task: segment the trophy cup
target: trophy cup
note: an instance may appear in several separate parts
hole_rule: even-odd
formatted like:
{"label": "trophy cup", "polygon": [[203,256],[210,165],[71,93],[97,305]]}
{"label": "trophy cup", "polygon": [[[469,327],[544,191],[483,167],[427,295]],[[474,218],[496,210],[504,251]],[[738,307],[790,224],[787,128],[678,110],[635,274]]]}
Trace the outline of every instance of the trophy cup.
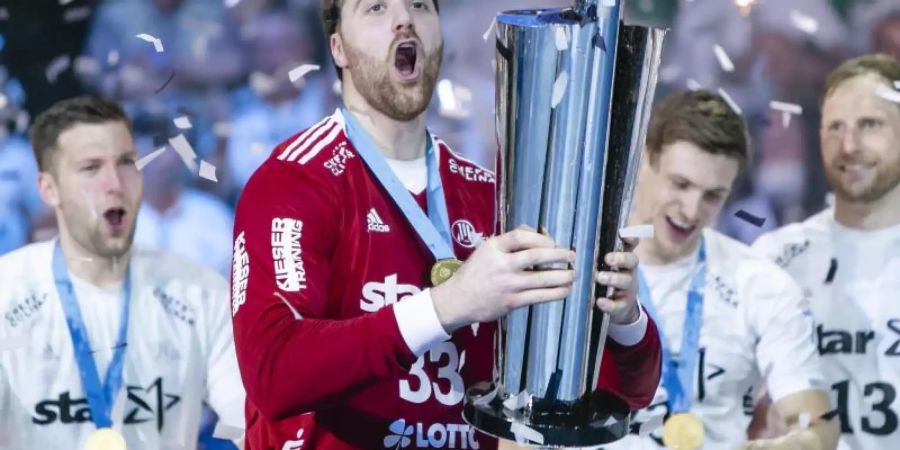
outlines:
{"label": "trophy cup", "polygon": [[488,435],[541,447],[594,446],[618,440],[629,431],[630,406],[614,394],[596,389],[609,318],[594,306],[599,292],[592,276],[607,252],[622,249],[617,231],[626,224],[651,107],[664,31],[622,24],[622,0],[582,0],[571,8],[509,11],[497,14],[496,86],[496,114],[500,153],[498,199],[500,231],[505,232],[524,224],[551,236],[559,245],[576,249],[576,278],[571,294],[561,301],[521,308],[502,319],[496,336],[494,379],[474,385],[466,394],[464,420]]}

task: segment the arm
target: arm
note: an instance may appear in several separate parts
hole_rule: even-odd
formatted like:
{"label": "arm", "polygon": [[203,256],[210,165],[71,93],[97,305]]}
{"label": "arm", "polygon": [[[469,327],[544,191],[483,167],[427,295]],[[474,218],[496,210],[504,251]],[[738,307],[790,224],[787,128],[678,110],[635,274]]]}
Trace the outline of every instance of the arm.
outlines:
{"label": "arm", "polygon": [[756,449],[774,449],[831,450],[836,449],[840,433],[837,422],[833,419],[827,420],[821,418],[830,410],[827,394],[823,391],[809,390],[790,395],[776,402],[774,406],[779,416],[785,419],[789,429],[788,433],[777,438],[752,441],[744,445],[743,449],[747,450]]}
{"label": "arm", "polygon": [[[232,310],[237,357],[248,398],[271,421],[314,410],[376,380],[403,375],[416,357],[403,340],[394,311],[399,304],[357,318],[346,320],[328,320],[325,310],[329,303],[329,286],[335,273],[346,268],[333,267],[331,259],[340,233],[339,200],[331,188],[304,172],[309,167],[287,168],[265,164],[249,182],[241,197],[236,211],[234,269],[232,280]],[[278,253],[280,261],[295,259],[294,279],[277,281],[273,253]],[[291,239],[299,236],[299,253],[297,259],[281,253],[281,247],[272,245],[273,239]],[[402,303],[423,300],[413,297]]]}

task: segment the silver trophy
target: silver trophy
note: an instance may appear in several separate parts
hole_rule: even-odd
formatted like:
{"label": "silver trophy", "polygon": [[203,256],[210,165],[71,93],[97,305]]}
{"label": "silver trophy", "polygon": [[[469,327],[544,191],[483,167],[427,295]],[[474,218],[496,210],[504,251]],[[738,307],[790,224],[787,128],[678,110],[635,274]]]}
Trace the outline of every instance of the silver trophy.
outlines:
{"label": "silver trophy", "polygon": [[515,310],[502,320],[496,337],[494,381],[476,384],[466,393],[465,420],[488,435],[543,447],[594,446],[618,440],[628,432],[630,408],[621,397],[596,389],[609,318],[594,306],[600,288],[593,282],[593,274],[607,252],[622,249],[617,230],[626,225],[651,108],[664,31],[622,24],[622,0],[584,0],[571,8],[506,11],[497,15],[496,97],[497,127],[501,154],[498,208],[502,233],[524,224],[549,235],[559,244],[577,250],[574,266],[577,276],[571,295],[564,300]]}

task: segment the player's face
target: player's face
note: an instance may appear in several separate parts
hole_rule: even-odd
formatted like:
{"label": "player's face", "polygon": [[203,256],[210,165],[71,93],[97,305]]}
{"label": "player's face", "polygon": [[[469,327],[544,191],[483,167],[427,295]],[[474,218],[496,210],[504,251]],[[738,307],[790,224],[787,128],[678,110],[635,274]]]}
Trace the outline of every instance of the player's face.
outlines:
{"label": "player's face", "polygon": [[642,223],[653,223],[655,230],[653,247],[660,258],[671,260],[686,256],[694,251],[699,240],[702,229],[715,219],[729,193],[739,170],[739,164],[736,159],[727,156],[711,154],[688,142],[678,141],[663,148],[655,164],[651,163],[645,158],[637,188],[636,207],[637,219]]}
{"label": "player's face", "polygon": [[844,201],[858,203],[870,203],[876,201],[900,185],[900,109],[898,105],[882,97],[878,92],[889,92],[893,90],[887,82],[871,73],[849,79],[840,84],[825,100],[823,107],[822,127],[820,131],[823,163],[827,177],[838,198]]}
{"label": "player's face", "polygon": [[142,178],[135,164],[137,155],[130,132],[125,123],[112,121],[99,124],[77,124],[59,135],[51,173],[41,173],[39,182],[42,194],[46,202],[55,208],[62,221],[60,229],[64,227],[78,246],[92,254],[106,258],[124,256],[129,250],[133,240],[136,217],[142,193]]}
{"label": "player's face", "polygon": [[332,50],[336,62],[343,70],[345,82],[351,82],[370,106],[391,118],[402,121],[409,121],[420,115],[428,106],[435,86],[442,59],[443,43],[439,19],[432,0],[344,0],[339,32],[332,36]]}

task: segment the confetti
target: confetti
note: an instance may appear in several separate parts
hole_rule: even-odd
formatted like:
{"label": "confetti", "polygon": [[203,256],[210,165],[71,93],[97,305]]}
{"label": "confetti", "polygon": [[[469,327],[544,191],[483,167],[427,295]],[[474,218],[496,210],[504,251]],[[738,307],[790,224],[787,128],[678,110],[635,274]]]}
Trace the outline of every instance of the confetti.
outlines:
{"label": "confetti", "polygon": [[757,216],[750,213],[742,209],[735,213],[735,217],[740,219],[757,227],[762,227],[766,221],[766,218]]}
{"label": "confetti", "polygon": [[463,368],[466,361],[465,359],[466,355],[466,351],[464,350],[460,353],[458,371],[462,371]]}
{"label": "confetti", "polygon": [[71,61],[69,55],[60,55],[52,60],[48,65],[46,71],[46,77],[50,83],[55,83],[59,75],[70,67]]}
{"label": "confetti", "polygon": [[59,0],[59,4],[63,6],[64,6],[74,1],[75,0]]}
{"label": "confetti", "polygon": [[692,78],[688,78],[686,81],[686,85],[688,89],[694,91],[702,89],[702,85],[698,82]]}
{"label": "confetti", "polygon": [[332,90],[334,94],[340,96],[342,93],[342,85],[341,80],[335,80],[335,81],[332,86]]}
{"label": "confetti", "polygon": [[210,181],[217,182],[216,173],[215,175],[216,170],[215,166],[201,159],[199,174],[200,177],[206,179]]}
{"label": "confetti", "polygon": [[0,7],[0,20],[6,20],[10,18],[8,10],[6,7]]}
{"label": "confetti", "polygon": [[553,108],[557,107],[561,101],[567,90],[568,82],[569,81],[567,71],[562,71],[558,76],[554,83],[552,95],[551,106]]}
{"label": "confetti", "polygon": [[716,44],[713,47],[715,55],[722,69],[726,72],[734,72],[734,65],[732,61],[723,48],[720,45]]}
{"label": "confetti", "polygon": [[228,8],[232,8],[236,6],[240,3],[241,0],[225,0],[224,3],[225,7]]}
{"label": "confetti", "polygon": [[643,224],[641,225],[637,225],[620,229],[619,236],[624,239],[652,239],[655,234],[655,229],[653,224]]}
{"label": "confetti", "polygon": [[262,96],[266,96],[275,89],[276,84],[274,79],[263,72],[255,71],[250,76],[249,81],[251,86],[256,93]]}
{"label": "confetti", "polygon": [[265,147],[262,143],[255,142],[251,144],[250,149],[252,154],[259,154],[265,151]]}
{"label": "confetti", "polygon": [[473,333],[473,336],[477,336],[478,328],[479,330],[480,323],[476,322],[476,323],[471,324],[471,328]]}
{"label": "confetti", "polygon": [[555,30],[555,41],[556,47],[558,51],[563,51],[568,49],[568,42],[567,29],[563,27],[557,27]]}
{"label": "confetti", "polygon": [[737,104],[724,89],[720,88],[719,87],[718,92],[728,104],[732,108],[736,114],[741,115],[742,111],[741,108]]}
{"label": "confetti", "polygon": [[190,129],[192,128],[192,124],[187,116],[179,116],[181,117],[176,117],[173,121],[176,127],[183,130]]}
{"label": "confetti", "polygon": [[98,75],[101,69],[99,62],[92,58],[85,56],[80,56],[75,59],[74,70],[77,74],[91,76]]}
{"label": "confetti", "polygon": [[320,66],[316,64],[303,64],[289,71],[289,78],[291,83],[295,84],[299,81],[303,79],[307,74],[311,72],[320,70]]}
{"label": "confetti", "polygon": [[167,147],[162,147],[147,155],[140,159],[136,162],[136,166],[139,171],[142,171],[144,167],[145,167],[151,162],[161,155],[165,151]]}
{"label": "confetti", "polygon": [[30,121],[30,116],[28,112],[22,109],[17,115],[15,121],[15,128],[18,133],[24,133],[27,131]]}
{"label": "confetti", "polygon": [[161,87],[156,90],[155,93],[158,94],[168,86],[174,78],[175,74],[174,70],[172,73],[164,83]]}
{"label": "confetti", "polygon": [[117,50],[110,50],[110,51],[107,56],[107,64],[111,66],[112,66],[116,65],[119,60],[119,54]]}
{"label": "confetti", "polygon": [[514,396],[511,396],[505,400],[504,400],[503,404],[504,408],[514,411],[520,410],[528,404],[529,394],[525,391],[523,391],[518,394]]}
{"label": "confetti", "polygon": [[642,423],[639,428],[638,435],[643,438],[647,437],[649,435],[663,426],[664,416],[662,415],[655,415],[646,422]]}
{"label": "confetti", "polygon": [[144,33],[136,35],[136,37],[145,41],[153,44],[154,48],[157,53],[161,53],[164,51],[162,43],[160,39],[156,38],[151,35]]}
{"label": "confetti", "polygon": [[544,444],[544,436],[538,431],[519,422],[513,422],[509,430],[516,436],[517,442],[521,439],[540,444]]}
{"label": "confetti", "polygon": [[196,161],[197,156],[187,139],[182,133],[177,136],[169,139],[169,142],[182,159],[184,163],[192,172],[197,170]]}
{"label": "confetti", "polygon": [[0,110],[5,109],[8,104],[8,98],[2,93],[0,93]]}
{"label": "confetti", "polygon": [[486,43],[487,42],[489,38],[491,33],[494,29],[496,26],[496,18],[493,18],[488,28],[483,34],[483,39]]}
{"label": "confetti", "polygon": [[876,91],[876,95],[886,100],[896,103],[900,103],[900,91],[892,89],[883,85],[879,85]]}
{"label": "confetti", "polygon": [[832,258],[830,262],[830,266],[825,280],[825,284],[829,284],[833,282],[836,272],[838,265],[836,258]]}
{"label": "confetti", "polygon": [[218,122],[213,125],[213,131],[214,135],[218,138],[226,138],[230,135],[232,126],[230,122]]}
{"label": "confetti", "polygon": [[818,30],[818,23],[816,19],[796,10],[791,10],[790,15],[790,19],[793,25],[798,29],[810,35],[815,34]]}
{"label": "confetti", "polygon": [[73,7],[65,10],[63,16],[64,22],[69,23],[78,22],[87,19],[91,13],[91,9],[88,7]]}
{"label": "confetti", "polygon": [[770,108],[782,112],[782,123],[784,128],[787,128],[789,126],[792,115],[801,115],[803,110],[802,111],[802,106],[796,104],[784,102],[776,101],[771,101],[770,104]]}

